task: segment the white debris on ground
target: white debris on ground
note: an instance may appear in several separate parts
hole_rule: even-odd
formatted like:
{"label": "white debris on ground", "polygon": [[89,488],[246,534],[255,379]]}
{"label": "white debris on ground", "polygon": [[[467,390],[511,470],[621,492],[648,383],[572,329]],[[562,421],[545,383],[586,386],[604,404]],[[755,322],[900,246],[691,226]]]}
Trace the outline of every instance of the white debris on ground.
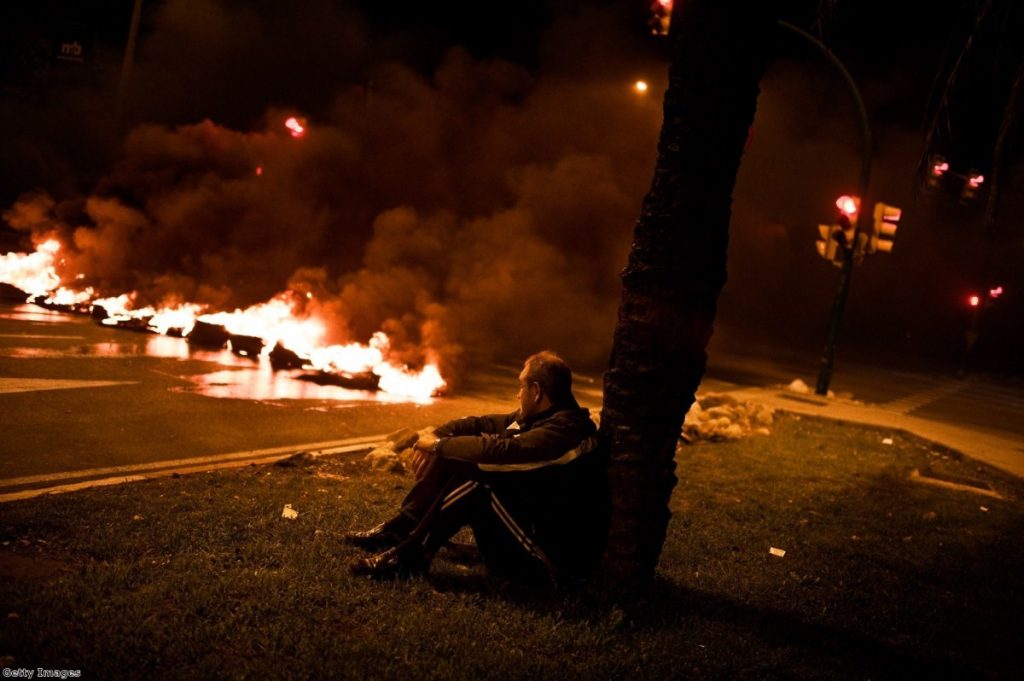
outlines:
{"label": "white debris on ground", "polygon": [[282,512],[281,517],[285,519],[294,520],[298,518],[298,512],[294,510],[291,504],[285,504]]}
{"label": "white debris on ground", "polygon": [[[801,379],[797,378],[784,387],[785,391],[795,394],[804,395],[808,395],[812,394],[812,391],[808,385]],[[836,397],[835,393],[831,390],[828,390],[826,396],[828,399],[832,399]]]}
{"label": "white debris on ground", "polygon": [[370,463],[372,469],[382,469],[391,472],[395,472],[399,473],[404,472],[404,468],[398,453],[393,450],[390,445],[386,445],[374,449],[367,454],[363,459]]}
{"label": "white debris on ground", "polygon": [[769,435],[775,411],[766,405],[748,401],[742,402],[727,394],[708,393],[703,395],[698,395],[686,416],[682,427],[681,440],[689,445],[699,441],[717,441],[736,440],[753,435]]}
{"label": "white debris on ground", "polygon": [[787,391],[798,394],[810,394],[810,389],[804,381],[800,379],[794,379],[786,388]]}

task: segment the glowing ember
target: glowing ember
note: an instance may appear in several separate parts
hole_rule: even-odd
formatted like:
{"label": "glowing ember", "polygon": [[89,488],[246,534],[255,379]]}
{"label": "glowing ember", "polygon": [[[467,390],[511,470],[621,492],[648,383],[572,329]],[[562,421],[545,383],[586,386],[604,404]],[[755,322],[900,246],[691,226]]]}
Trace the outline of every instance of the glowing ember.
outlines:
{"label": "glowing ember", "polygon": [[285,127],[289,130],[291,135],[297,138],[303,136],[306,131],[305,126],[295,117],[289,117],[285,122]]}

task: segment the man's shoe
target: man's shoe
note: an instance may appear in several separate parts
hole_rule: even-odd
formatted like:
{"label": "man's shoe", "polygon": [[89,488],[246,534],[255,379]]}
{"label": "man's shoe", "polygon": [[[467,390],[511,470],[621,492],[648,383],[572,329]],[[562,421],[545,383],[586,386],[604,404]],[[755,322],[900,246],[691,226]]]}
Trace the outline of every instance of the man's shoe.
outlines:
{"label": "man's shoe", "polygon": [[376,552],[384,551],[393,548],[403,541],[405,537],[389,529],[385,522],[366,531],[353,531],[343,534],[343,540],[347,543],[369,551]]}
{"label": "man's shoe", "polygon": [[354,561],[350,566],[350,571],[353,575],[369,577],[380,580],[408,579],[426,574],[429,568],[429,562],[419,551],[399,551],[396,547],[381,553]]}

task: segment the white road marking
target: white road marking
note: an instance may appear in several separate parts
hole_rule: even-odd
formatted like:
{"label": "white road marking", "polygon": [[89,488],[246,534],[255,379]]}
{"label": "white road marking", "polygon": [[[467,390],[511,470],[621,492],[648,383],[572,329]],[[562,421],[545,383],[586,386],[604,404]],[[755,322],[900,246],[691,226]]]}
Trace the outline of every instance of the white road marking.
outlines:
{"label": "white road marking", "polygon": [[906,414],[945,398],[952,397],[966,388],[971,379],[963,381],[949,381],[929,389],[916,392],[904,397],[881,404],[880,408],[902,414]]}
{"label": "white road marking", "polygon": [[0,338],[15,338],[38,339],[66,339],[77,340],[84,339],[84,336],[70,335],[53,335],[31,334],[0,334]]}
{"label": "white road marking", "polygon": [[129,385],[138,384],[140,381],[95,381],[48,379],[18,378],[0,377],[0,394],[66,389],[102,387],[121,385]]}
{"label": "white road marking", "polygon": [[299,452],[307,452],[315,457],[335,454],[365,451],[382,442],[387,435],[376,435],[303,445],[296,445],[194,458],[154,462],[143,464],[101,468],[0,480],[0,489],[43,482],[53,482],[104,475],[109,476],[100,478],[0,494],[0,503],[21,499],[30,498],[44,494],[68,492],[93,487],[124,483],[178,474],[198,473],[224,468],[277,461]]}

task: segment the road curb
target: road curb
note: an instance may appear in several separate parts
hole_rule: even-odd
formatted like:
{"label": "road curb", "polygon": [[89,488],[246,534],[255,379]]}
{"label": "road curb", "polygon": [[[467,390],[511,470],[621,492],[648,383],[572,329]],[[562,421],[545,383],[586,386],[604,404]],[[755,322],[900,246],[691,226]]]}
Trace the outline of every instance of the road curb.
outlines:
{"label": "road curb", "polygon": [[1005,437],[895,412],[860,403],[847,403],[831,400],[823,401],[819,398],[795,397],[777,389],[740,388],[726,391],[737,399],[759,402],[778,410],[800,415],[816,417],[903,433],[926,441],[935,449],[956,457],[967,458],[985,464],[1017,478],[1024,478],[1024,459],[1018,452],[1019,444]]}
{"label": "road curb", "polygon": [[[369,451],[386,439],[386,434],[369,436],[333,441],[303,444],[201,457],[134,465],[87,470],[0,480],[0,490],[8,489],[13,491],[0,492],[0,503],[31,498],[47,494],[56,494],[176,475],[184,475],[245,466],[271,464],[304,452],[315,458],[338,454],[352,454]],[[59,484],[42,487],[32,487],[40,483],[59,481],[68,480]]]}

